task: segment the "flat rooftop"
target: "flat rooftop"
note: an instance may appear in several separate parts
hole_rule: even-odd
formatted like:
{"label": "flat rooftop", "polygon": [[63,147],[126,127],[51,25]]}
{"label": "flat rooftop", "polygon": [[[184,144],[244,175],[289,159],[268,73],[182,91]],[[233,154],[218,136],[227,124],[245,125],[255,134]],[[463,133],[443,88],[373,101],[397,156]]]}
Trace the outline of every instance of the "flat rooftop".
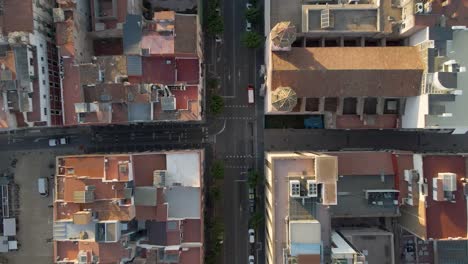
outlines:
{"label": "flat rooftop", "polygon": [[358,228],[354,229],[342,229],[338,231],[357,249],[362,252],[364,251],[367,252],[366,257],[366,263],[375,263],[390,264],[394,263],[393,260],[394,248],[393,233],[385,231],[375,228]]}
{"label": "flat rooftop", "polygon": [[331,207],[330,209],[332,217],[395,217],[399,215],[398,206],[392,204],[390,205],[374,205],[369,203],[365,196],[365,190],[388,189],[395,189],[394,180],[394,175],[354,175],[352,176],[347,176],[339,177],[337,188],[338,190],[338,201],[337,205]]}
{"label": "flat rooftop", "polygon": [[[306,21],[305,28],[303,28],[303,32],[319,31],[333,31],[337,32],[341,31],[346,32],[350,31],[353,32],[375,32],[379,31],[378,24],[378,10],[376,6],[372,5],[346,5],[346,9],[341,5],[302,5],[303,10],[306,14]],[[328,29],[321,29],[321,10],[325,10],[327,7],[330,11],[330,14],[334,23],[332,27]]]}

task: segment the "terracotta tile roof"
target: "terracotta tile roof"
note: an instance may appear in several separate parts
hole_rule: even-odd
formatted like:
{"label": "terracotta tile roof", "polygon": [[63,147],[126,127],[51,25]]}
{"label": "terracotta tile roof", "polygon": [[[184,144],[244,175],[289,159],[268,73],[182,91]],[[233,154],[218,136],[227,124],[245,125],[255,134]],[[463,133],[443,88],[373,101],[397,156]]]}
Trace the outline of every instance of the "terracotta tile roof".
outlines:
{"label": "terracotta tile roof", "polygon": [[[108,161],[106,162],[105,163],[105,179],[107,180],[111,180],[122,181],[126,182],[130,179],[128,174],[130,170],[129,165],[130,160],[130,156],[126,155],[122,156],[110,155],[111,156],[107,156],[104,158]],[[125,172],[124,170],[123,172],[119,166],[123,166],[124,169],[125,167]],[[127,164],[126,166],[124,165]]]}
{"label": "terracotta tile roof", "polygon": [[173,90],[172,93],[176,98],[176,108],[179,110],[185,109],[189,109],[189,102],[194,101],[198,102],[199,97],[199,93],[198,86],[186,86],[186,90]]}
{"label": "terracotta tile roof", "polygon": [[144,36],[143,34],[141,45],[142,45],[142,49],[149,49],[150,53],[151,54],[155,55],[168,54],[173,54],[174,52],[174,36],[172,35],[163,35],[153,31],[144,31]]}
{"label": "terracotta tile roof", "polygon": [[201,234],[202,223],[200,219],[186,219],[184,220],[183,221],[183,232],[184,230],[183,237],[183,242],[202,242],[202,232]]}
{"label": "terracotta tile roof", "polygon": [[153,171],[158,170],[166,170],[166,154],[150,154],[148,155],[144,154],[142,155],[133,155],[132,160],[133,158],[133,164],[134,178],[135,186],[153,186]]}
{"label": "terracotta tile roof", "polygon": [[173,11],[160,11],[158,12],[154,12],[153,20],[174,20],[175,18],[175,12]]}
{"label": "terracotta tile roof", "polygon": [[175,61],[173,57],[143,57],[143,82],[148,83],[173,84],[175,83],[175,79],[176,65]]}
{"label": "terracotta tile roof", "polygon": [[200,248],[190,248],[186,251],[182,251],[180,254],[179,259],[179,264],[199,264],[203,263],[203,256],[202,249]]}
{"label": "terracotta tile roof", "polygon": [[198,59],[177,59],[176,62],[177,78],[176,83],[198,84],[199,82],[200,77],[199,72],[199,68],[200,68]]}
{"label": "terracotta tile roof", "polygon": [[104,156],[75,156],[73,157],[67,157],[62,159],[62,167],[73,169],[73,172],[68,172],[67,170],[63,173],[66,175],[87,176],[93,178],[102,179],[104,175]]}
{"label": "terracotta tile roof", "polygon": [[62,80],[63,84],[63,91],[64,113],[65,125],[73,125],[78,123],[77,116],[75,112],[74,104],[83,101],[83,93],[80,85],[80,81],[79,68],[73,65],[73,58],[64,58],[64,79]]}
{"label": "terracotta tile roof", "polygon": [[[465,238],[467,237],[467,202],[465,198],[462,184],[459,178],[466,177],[465,162],[465,158],[461,156],[425,156],[423,159],[423,167],[424,175],[427,179],[429,192],[427,199],[426,215],[427,227],[427,237],[435,239],[444,239],[460,237]],[[432,188],[433,178],[439,176],[437,174],[443,172],[449,172],[457,174],[457,190],[455,193],[455,203],[453,203],[446,201],[441,202],[433,200],[433,195]]]}
{"label": "terracotta tile roof", "polygon": [[420,85],[423,69],[423,64],[418,51],[416,47],[340,47],[338,48],[294,48],[290,51],[284,52],[272,52],[272,82],[270,90],[274,90],[281,86],[289,86],[297,92],[298,97],[347,96],[383,96],[402,97],[419,95]]}
{"label": "terracotta tile roof", "polygon": [[378,175],[382,174],[389,175],[393,175],[394,172],[392,163],[391,154],[390,152],[378,152],[374,151],[370,152],[351,152],[346,152],[326,153],[338,157],[338,174],[350,176],[351,175]]}
{"label": "terracotta tile roof", "polygon": [[76,259],[77,256],[79,251],[78,244],[73,241],[54,241],[54,248],[53,246],[54,251],[54,255],[58,260],[62,260],[66,258],[72,260]]}

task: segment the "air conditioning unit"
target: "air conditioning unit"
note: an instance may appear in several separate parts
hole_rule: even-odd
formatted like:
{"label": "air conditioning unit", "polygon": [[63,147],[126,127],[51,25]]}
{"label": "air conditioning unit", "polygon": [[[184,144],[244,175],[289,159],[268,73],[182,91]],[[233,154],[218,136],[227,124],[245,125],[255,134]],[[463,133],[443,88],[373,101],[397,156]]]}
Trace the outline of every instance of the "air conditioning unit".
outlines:
{"label": "air conditioning unit", "polygon": [[293,197],[300,197],[300,181],[298,180],[290,180],[289,184],[290,186],[290,196]]}
{"label": "air conditioning unit", "polygon": [[422,3],[416,3],[415,6],[415,14],[420,14],[424,13],[424,4]]}
{"label": "air conditioning unit", "polygon": [[403,198],[404,203],[408,205],[413,206],[414,204],[413,203],[413,199],[411,198]]}
{"label": "air conditioning unit", "polygon": [[407,182],[418,181],[419,179],[419,174],[417,170],[405,170],[404,173],[404,180]]}
{"label": "air conditioning unit", "polygon": [[454,173],[440,173],[439,172],[438,177],[443,179],[443,190],[446,191],[456,191],[457,189],[457,183],[456,174]]}
{"label": "air conditioning unit", "polygon": [[317,197],[318,195],[317,188],[317,184],[315,180],[307,180],[307,196],[310,197]]}

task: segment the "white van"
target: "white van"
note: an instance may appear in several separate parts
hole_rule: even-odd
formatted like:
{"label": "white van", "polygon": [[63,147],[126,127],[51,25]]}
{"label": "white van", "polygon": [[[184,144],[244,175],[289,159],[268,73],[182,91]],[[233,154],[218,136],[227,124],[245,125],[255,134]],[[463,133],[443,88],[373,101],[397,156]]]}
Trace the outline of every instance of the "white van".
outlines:
{"label": "white van", "polygon": [[46,197],[48,196],[49,192],[49,183],[48,178],[42,177],[38,179],[38,190],[41,196]]}

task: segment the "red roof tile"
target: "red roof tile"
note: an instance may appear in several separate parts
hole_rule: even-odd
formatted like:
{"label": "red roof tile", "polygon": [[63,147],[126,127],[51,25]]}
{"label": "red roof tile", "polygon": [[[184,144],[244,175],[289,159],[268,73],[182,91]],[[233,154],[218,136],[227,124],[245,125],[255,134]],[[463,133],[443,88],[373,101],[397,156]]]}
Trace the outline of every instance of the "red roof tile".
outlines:
{"label": "red roof tile", "polygon": [[328,154],[338,157],[338,175],[379,175],[383,173],[386,175],[393,175],[393,167],[391,157],[391,153],[387,152],[380,152],[375,151],[371,152],[333,152]]}
{"label": "red roof tile", "polygon": [[[466,173],[465,168],[465,158],[461,156],[425,156],[423,159],[423,167],[424,175],[427,179],[429,191],[429,194],[427,198],[426,218],[427,224],[427,237],[435,239],[444,239],[460,237],[465,238],[467,237],[467,203],[465,198],[462,184],[460,178],[465,177]],[[442,172],[447,172],[456,173],[457,177],[457,190],[455,193],[455,204],[447,201],[434,201],[432,197],[432,179]]]}
{"label": "red roof tile", "polygon": [[176,61],[177,75],[177,80],[176,80],[178,83],[197,84],[199,83],[199,60],[197,59],[177,59]]}
{"label": "red roof tile", "polygon": [[64,58],[64,79],[62,80],[63,84],[63,93],[64,111],[65,125],[74,125],[78,123],[77,116],[75,112],[75,103],[83,102],[83,95],[82,90],[80,87],[79,72],[79,68],[73,65],[73,58]]}
{"label": "red roof tile", "polygon": [[174,58],[170,57],[143,57],[143,66],[142,64],[143,70],[143,82],[148,83],[173,84],[175,83],[175,79],[176,65]]}
{"label": "red roof tile", "polygon": [[203,259],[202,261],[203,256],[202,249],[200,248],[190,248],[187,250],[182,250],[179,257],[179,264],[199,264],[203,263]]}
{"label": "red roof tile", "polygon": [[199,219],[186,219],[184,220],[183,221],[183,242],[202,242],[202,235],[201,231],[202,227],[201,220]]}
{"label": "red roof tile", "polygon": [[132,160],[133,158],[133,164],[134,178],[135,186],[153,186],[153,172],[156,170],[166,170],[166,154],[151,154],[147,155],[143,154],[144,155],[133,155]]}
{"label": "red roof tile", "polygon": [[199,92],[198,90],[198,86],[186,86],[186,90],[185,91],[181,90],[173,90],[172,93],[176,98],[176,108],[179,110],[184,109],[188,109],[190,100],[191,101],[198,101]]}

